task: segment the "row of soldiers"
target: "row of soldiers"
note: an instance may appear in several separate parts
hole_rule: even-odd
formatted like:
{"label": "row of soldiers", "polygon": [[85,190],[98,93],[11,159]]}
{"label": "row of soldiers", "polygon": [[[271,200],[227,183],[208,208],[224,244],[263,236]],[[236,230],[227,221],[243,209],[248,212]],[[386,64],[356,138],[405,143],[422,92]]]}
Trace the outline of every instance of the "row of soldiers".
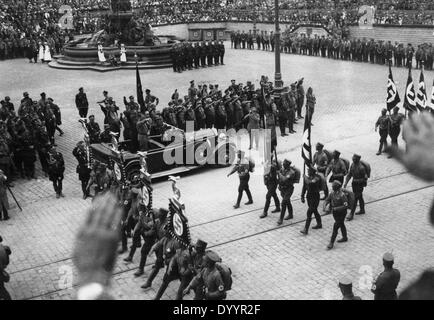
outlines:
{"label": "row of soldiers", "polygon": [[[348,242],[347,230],[345,224],[345,220],[349,221],[353,220],[355,215],[365,215],[365,204],[363,196],[363,192],[371,173],[370,165],[366,162],[361,160],[361,156],[356,154],[352,157],[352,165],[348,160],[340,158],[340,152],[336,150],[332,154],[324,149],[324,144],[318,143],[316,152],[313,158],[313,162],[303,178],[303,185],[301,197],[302,204],[307,200],[308,208],[305,226],[301,231],[304,236],[308,234],[313,215],[318,223],[312,229],[322,229],[322,221],[318,209],[320,202],[320,192],[324,191],[324,211],[332,213],[335,221],[331,238],[327,248],[332,250],[340,229],[343,237],[337,242]],[[260,218],[267,218],[272,198],[276,206],[272,213],[281,213],[277,225],[282,225],[284,220],[290,220],[294,218],[291,200],[294,190],[294,185],[300,183],[301,177],[301,171],[293,166],[291,161],[286,159],[282,163],[277,160],[277,153],[265,164],[264,183],[267,188],[266,200],[264,210]],[[239,178],[238,197],[234,208],[239,208],[244,191],[249,199],[246,205],[253,204],[253,199],[249,187],[250,173],[254,171],[254,163],[242,152],[238,152],[238,161],[228,176],[237,173]],[[327,182],[329,176],[333,191],[329,193]],[[352,192],[346,189],[350,180],[352,184]],[[277,189],[281,192],[282,201],[278,198]],[[361,206],[360,211],[356,212],[357,205]],[[347,218],[347,209],[351,210]]]}
{"label": "row of soldiers", "polygon": [[[140,248],[140,262],[135,277],[143,276],[147,258],[154,254],[156,258],[151,272],[142,288],[146,289],[150,288],[159,272],[163,269],[164,275],[160,286],[154,299],[160,300],[171,281],[180,280],[179,288],[175,299],[180,300],[193,289],[195,294],[194,300],[222,300],[226,298],[226,291],[231,289],[230,274],[230,269],[221,263],[222,259],[213,251],[207,250],[207,243],[201,240],[197,241],[195,245],[182,245],[178,239],[172,237],[169,227],[169,211],[164,208],[157,209],[149,208],[150,202],[147,203],[142,190],[149,187],[143,171],[139,175],[135,175],[129,183],[119,189],[119,202],[124,211],[121,223],[122,246],[119,252],[121,254],[130,251],[124,262],[132,262],[137,249]],[[128,236],[132,236],[132,245],[128,251]]]}
{"label": "row of soldiers", "polygon": [[[282,34],[281,47],[281,51],[287,53],[314,56],[319,56],[325,58],[374,63],[382,65],[387,64],[389,60],[397,67],[406,67],[413,66],[413,58],[416,62],[416,68],[423,67],[428,70],[433,70],[434,58],[434,49],[431,43],[420,44],[416,49],[409,42],[406,47],[403,43],[379,40],[362,38],[363,39],[344,39],[336,36],[296,34],[286,31]],[[254,43],[255,41],[258,49],[274,51],[275,36],[271,31],[269,35],[266,31],[258,31],[254,35],[250,29],[248,34],[242,32],[232,33],[231,38],[232,48],[254,49]]]}
{"label": "row of soldiers", "polygon": [[197,69],[201,67],[208,67],[220,65],[224,65],[225,47],[223,41],[211,41],[207,42],[203,41],[202,43],[194,42],[194,46],[192,42],[184,42],[173,45],[171,49],[171,56],[173,68],[173,71],[180,73],[187,70]]}
{"label": "row of soldiers", "polygon": [[175,90],[167,107],[163,109],[162,114],[165,123],[186,130],[187,121],[193,122],[195,130],[209,128],[238,130],[245,128],[250,132],[264,127],[266,121],[268,126],[272,131],[272,137],[275,141],[275,127],[280,125],[281,135],[286,136],[286,128],[289,127],[289,133],[295,133],[293,125],[302,117],[302,109],[306,101],[312,115],[316,101],[311,89],[305,94],[302,79],[291,85],[291,89],[287,88],[283,93],[283,98],[275,101],[272,92],[273,88],[267,77],[263,76],[261,82],[261,88],[256,89],[252,81],[247,81],[246,85],[232,80],[228,88],[221,90],[218,85],[196,85],[194,79],[190,83],[187,95],[180,99],[179,93]]}
{"label": "row of soldiers", "polygon": [[41,98],[37,101],[32,100],[26,91],[17,111],[9,97],[5,97],[1,102],[0,115],[0,167],[8,178],[8,184],[14,176],[30,179],[36,178],[35,173],[36,154],[38,156],[45,176],[50,176],[53,163],[53,156],[58,152],[52,147],[56,145],[54,137],[56,130],[63,136],[63,130],[59,127],[61,124],[61,114],[59,106],[55,104],[53,98],[47,98],[46,93],[41,93]]}

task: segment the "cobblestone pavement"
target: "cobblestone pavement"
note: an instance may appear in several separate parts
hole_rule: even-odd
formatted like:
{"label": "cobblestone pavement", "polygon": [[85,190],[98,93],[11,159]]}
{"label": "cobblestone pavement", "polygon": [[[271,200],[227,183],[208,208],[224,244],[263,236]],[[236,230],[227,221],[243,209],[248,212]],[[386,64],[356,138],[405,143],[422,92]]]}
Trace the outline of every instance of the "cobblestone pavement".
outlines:
{"label": "cobblestone pavement", "polygon": [[[333,251],[325,251],[334,221],[330,216],[324,216],[323,230],[313,231],[306,238],[299,233],[305,220],[306,205],[300,202],[301,185],[297,185],[293,198],[295,217],[293,221],[278,227],[276,214],[264,220],[259,219],[265,199],[265,191],[259,167],[250,184],[255,203],[237,210],[232,209],[236,197],[237,181],[236,176],[225,178],[229,168],[217,169],[205,168],[183,176],[179,183],[190,221],[193,241],[199,238],[206,240],[233,270],[234,285],[227,298],[234,299],[338,299],[340,295],[337,285],[338,278],[345,273],[353,278],[356,293],[366,299],[372,299],[368,284],[381,268],[381,257],[384,252],[393,251],[402,276],[400,289],[414,280],[423,269],[432,266],[434,255],[431,249],[434,243],[434,231],[428,222],[427,215],[434,187],[411,177],[400,165],[384,156],[375,156],[379,137],[373,131],[375,121],[384,105],[388,70],[384,66],[336,61],[319,58],[288,55],[282,55],[282,72],[286,86],[304,76],[306,89],[312,85],[318,102],[313,121],[312,136],[313,144],[321,140],[329,150],[339,149],[344,158],[350,159],[354,152],[360,153],[373,167],[372,177],[366,190],[367,214],[348,223],[349,243],[336,245]],[[0,78],[0,96],[9,95],[14,103],[19,100],[23,91],[29,91],[32,98],[37,99],[43,90],[62,108],[64,136],[57,138],[58,148],[64,155],[67,167],[64,186],[65,199],[56,199],[49,181],[40,174],[37,180],[16,182],[13,190],[24,211],[20,213],[16,207],[11,209],[11,220],[0,222],[0,233],[14,252],[8,269],[12,277],[8,287],[13,299],[73,299],[76,270],[72,266],[71,255],[75,233],[82,222],[90,200],[83,201],[75,171],[76,161],[70,153],[82,134],[74,104],[74,96],[79,86],[85,86],[91,105],[91,110],[101,122],[102,116],[96,104],[105,88],[122,106],[122,97],[135,93],[135,73],[129,70],[103,74],[83,71],[72,72],[50,69],[46,66],[27,64],[23,59],[0,63],[0,69],[10,76]],[[239,51],[227,49],[226,65],[176,74],[168,70],[141,72],[143,87],[151,89],[164,106],[176,87],[180,93],[186,93],[190,79],[198,83],[218,84],[223,89],[232,78],[239,81],[256,80],[256,86],[262,74],[273,76],[274,60],[273,53],[258,51]],[[150,271],[153,258],[149,258],[145,276],[138,279],[133,276],[140,256],[137,252],[133,263],[126,264],[119,257],[111,289],[116,299],[152,299],[161,281],[162,272],[148,291],[140,289]],[[302,123],[298,123],[297,134],[279,139],[278,150],[279,158],[289,157],[300,169],[302,165],[300,154]],[[155,182],[154,202],[157,207],[166,206],[172,188],[166,181]],[[407,73],[404,69],[392,69],[401,94],[406,83]],[[173,299],[178,285],[175,281],[169,287],[162,299]],[[426,72],[426,84],[432,83],[434,73]]]}

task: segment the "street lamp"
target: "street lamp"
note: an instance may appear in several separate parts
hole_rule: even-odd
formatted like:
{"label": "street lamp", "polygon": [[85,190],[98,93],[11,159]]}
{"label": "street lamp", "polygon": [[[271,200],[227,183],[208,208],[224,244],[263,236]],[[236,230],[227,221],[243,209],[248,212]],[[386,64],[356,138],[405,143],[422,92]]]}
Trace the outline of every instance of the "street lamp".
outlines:
{"label": "street lamp", "polygon": [[280,36],[279,13],[279,1],[275,0],[275,55],[275,77],[274,94],[275,98],[280,98],[280,95],[283,88],[283,84],[281,72],[280,49]]}

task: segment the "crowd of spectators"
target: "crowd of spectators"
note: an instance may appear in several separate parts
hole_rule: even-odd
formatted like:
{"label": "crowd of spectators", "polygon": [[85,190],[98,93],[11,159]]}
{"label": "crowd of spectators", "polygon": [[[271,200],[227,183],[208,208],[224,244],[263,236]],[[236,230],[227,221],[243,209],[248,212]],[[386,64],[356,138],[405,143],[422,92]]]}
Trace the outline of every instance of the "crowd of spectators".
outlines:
{"label": "crowd of spectators", "polygon": [[[68,40],[71,34],[82,34],[93,33],[106,27],[111,4],[111,0],[66,0],[59,2],[48,0],[34,0],[24,1],[0,0],[0,59],[21,57],[25,55],[26,48],[34,46],[41,42],[47,42],[54,54],[59,53],[64,42]],[[357,23],[363,13],[359,11],[360,7],[366,5],[375,6],[374,23],[380,24],[417,25],[434,25],[434,2],[430,0],[286,0],[280,2],[280,18],[281,22],[291,26],[302,24],[311,24],[322,25],[333,31],[342,30],[348,25]],[[178,23],[212,21],[243,21],[274,22],[274,1],[240,0],[183,0],[179,1],[169,0],[150,1],[146,0],[132,0],[132,7],[137,18],[154,26]],[[59,19],[65,13],[60,9],[64,4],[72,7],[73,25],[73,30],[62,30],[59,25]]]}

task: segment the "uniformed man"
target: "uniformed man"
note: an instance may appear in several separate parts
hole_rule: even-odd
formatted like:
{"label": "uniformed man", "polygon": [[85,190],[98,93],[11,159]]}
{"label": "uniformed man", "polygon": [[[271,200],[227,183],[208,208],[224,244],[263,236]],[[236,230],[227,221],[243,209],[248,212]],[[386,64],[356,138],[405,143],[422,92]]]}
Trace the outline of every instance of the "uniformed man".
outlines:
{"label": "uniformed man", "polygon": [[401,113],[399,113],[399,107],[394,107],[393,112],[390,116],[390,125],[389,134],[391,138],[392,147],[393,146],[398,147],[398,138],[401,131],[401,125],[405,119],[405,116]]}
{"label": "uniformed man", "polygon": [[[207,243],[199,239],[196,243],[191,253],[191,255],[192,265],[188,267],[192,269],[193,276],[196,276],[201,273],[205,266],[204,265],[204,259],[206,252]],[[203,294],[204,293],[203,286],[197,286],[195,292],[194,300],[202,300],[204,299]]]}
{"label": "uniformed man", "polygon": [[275,104],[271,104],[271,108],[267,108],[265,112],[265,119],[266,129],[271,131],[270,141],[271,145],[271,150],[270,150],[272,153],[275,152],[277,145],[277,139],[276,126],[277,120],[276,122],[277,114],[277,110],[275,110]]}
{"label": "uniformed man", "polygon": [[297,84],[297,117],[298,119],[302,119],[304,118],[302,115],[302,109],[304,104],[305,96],[305,91],[303,85],[304,78],[303,80],[303,78],[299,80]]}
{"label": "uniformed man", "polygon": [[282,138],[283,137],[288,136],[288,134],[286,134],[286,128],[288,123],[289,103],[289,94],[285,94],[280,98],[278,103],[279,119],[279,124]]}
{"label": "uniformed man", "polygon": [[146,111],[144,115],[139,120],[136,125],[138,136],[139,150],[142,151],[147,151],[149,147],[148,142],[148,138],[150,133],[152,122],[148,111]]}
{"label": "uniformed man", "polygon": [[197,70],[200,66],[200,54],[201,48],[200,50],[199,44],[197,41],[194,46],[194,65]]}
{"label": "uniformed man", "polygon": [[80,180],[83,194],[84,201],[89,195],[89,190],[86,188],[90,178],[90,174],[91,170],[89,166],[89,156],[83,141],[79,141],[74,149],[72,153],[77,160],[78,164],[76,170],[78,174],[79,180]]}
{"label": "uniformed man", "polygon": [[339,280],[339,287],[343,296],[343,299],[341,300],[362,300],[359,296],[355,296],[352,289],[352,282],[349,278],[345,277],[344,277]]}
{"label": "uniformed man", "polygon": [[[157,240],[157,225],[154,210],[148,210],[143,202],[142,191],[139,191],[137,199],[138,200],[139,220],[134,230],[133,235],[133,244],[129,256],[126,258],[132,259],[134,255],[135,248],[139,248],[140,238],[141,236],[144,241],[143,245],[141,247],[140,261],[138,269],[134,274],[134,276],[138,277],[144,274],[144,268],[150,251]],[[145,185],[139,185],[140,189],[143,188],[147,188]],[[134,193],[134,187],[133,190]]]}
{"label": "uniformed man", "polygon": [[157,107],[159,103],[159,98],[151,94],[151,90],[150,89],[146,89],[145,92],[146,93],[144,101],[146,105],[153,104],[155,104]]}
{"label": "uniformed man", "polygon": [[95,117],[94,115],[90,115],[89,118],[89,122],[85,124],[88,132],[90,144],[99,143],[100,141],[100,136],[101,132],[99,124],[96,122],[95,121]]}
{"label": "uniformed man", "polygon": [[308,168],[308,176],[305,176],[302,191],[301,198],[301,202],[305,204],[305,197],[307,192],[307,202],[308,204],[307,217],[304,229],[300,232],[305,235],[309,234],[308,233],[312,218],[312,214],[314,215],[317,223],[312,229],[322,229],[322,222],[321,217],[318,211],[318,208],[320,200],[321,181],[321,177],[317,173],[316,169],[313,167]]}
{"label": "uniformed man", "polygon": [[325,177],[327,178],[331,171],[332,175],[329,181],[332,182],[338,180],[342,185],[344,181],[344,178],[347,174],[348,171],[345,162],[341,159],[340,158],[340,154],[342,154],[338,151],[336,149],[333,153],[333,158],[327,168]]}
{"label": "uniformed man", "polygon": [[[367,172],[365,166],[361,162],[361,156],[356,154],[353,157],[353,162],[350,167],[348,174],[345,181],[344,188],[346,188],[349,181],[352,179],[352,188],[355,198],[354,204],[350,214],[347,220],[350,221],[354,219],[354,214],[359,215],[365,214],[365,203],[363,197],[363,191],[367,184],[368,177]],[[360,205],[360,212],[355,213],[358,201]]]}
{"label": "uniformed man", "polygon": [[65,166],[63,155],[59,152],[52,145],[48,152],[48,172],[49,180],[53,182],[53,186],[56,193],[56,198],[64,197],[62,190],[63,189],[62,184],[64,176]]}
{"label": "uniformed man", "polygon": [[208,50],[205,41],[203,41],[200,47],[201,50],[200,51],[201,67],[207,67],[206,59],[207,57],[207,52]]}
{"label": "uniformed man", "polygon": [[83,119],[87,118],[88,111],[89,105],[87,98],[86,93],[84,93],[84,90],[81,86],[81,88],[79,88],[79,93],[76,95],[75,100],[76,106],[78,110],[80,118],[84,118]]}
{"label": "uniformed man", "polygon": [[338,181],[333,181],[332,186],[333,191],[329,195],[325,201],[324,206],[325,211],[329,211],[333,214],[333,217],[335,221],[331,238],[330,242],[326,249],[330,250],[333,249],[334,245],[339,229],[340,229],[342,234],[342,238],[338,240],[339,243],[348,242],[347,231],[345,225],[345,219],[347,212],[348,205],[348,201],[347,197],[341,188],[342,184]]}
{"label": "uniformed man", "polygon": [[180,248],[178,241],[171,237],[168,230],[167,223],[164,228],[164,236],[157,242],[153,246],[149,253],[151,256],[155,251],[156,259],[155,263],[152,269],[152,271],[147,280],[145,284],[140,287],[146,289],[151,287],[153,281],[157,275],[160,269],[164,267],[164,266],[168,266],[172,258],[175,254],[176,250]]}
{"label": "uniformed man", "polygon": [[400,279],[400,273],[398,269],[393,268],[394,262],[394,256],[390,253],[385,253],[383,256],[383,260],[384,272],[380,273],[373,285],[371,290],[374,294],[374,300],[397,300],[397,295],[396,290],[398,286]]}
{"label": "uniformed man", "polygon": [[135,226],[133,217],[130,213],[132,207],[133,201],[137,194],[134,194],[131,190],[131,184],[133,184],[139,179],[139,175],[135,175],[132,179],[132,181],[128,181],[126,184],[121,187],[120,192],[120,207],[122,208],[121,229],[120,227],[121,235],[121,248],[118,252],[118,254],[122,254],[127,252],[128,237],[131,237],[131,231]]}
{"label": "uniformed man", "polygon": [[261,48],[262,41],[261,34],[259,30],[257,30],[256,33],[256,38],[257,50],[260,50]]}
{"label": "uniformed man", "polygon": [[406,56],[407,58],[406,67],[409,68],[412,66],[413,57],[414,55],[414,51],[415,51],[411,43],[409,43],[406,49]]}
{"label": "uniformed man", "polygon": [[228,177],[237,172],[239,177],[240,181],[238,189],[238,196],[236,204],[234,206],[235,209],[238,209],[240,207],[240,203],[244,192],[245,192],[248,198],[248,202],[244,205],[249,205],[253,204],[252,196],[249,188],[250,172],[250,162],[245,156],[245,152],[239,150],[238,157],[238,161],[232,170],[227,176]]}
{"label": "uniformed man", "polygon": [[241,36],[242,49],[246,49],[247,35],[244,31],[243,29]]}
{"label": "uniformed man", "polygon": [[378,119],[375,125],[375,129],[376,133],[378,128],[379,129],[380,141],[378,152],[375,154],[380,156],[383,151],[383,146],[385,150],[386,149],[388,145],[387,138],[389,133],[390,123],[390,119],[387,115],[387,110],[383,109],[381,113],[381,115]]}
{"label": "uniformed man", "polygon": [[262,219],[268,216],[268,210],[271,202],[271,198],[274,198],[275,208],[271,213],[276,213],[281,211],[280,206],[280,201],[278,197],[276,192],[278,184],[277,171],[278,173],[278,165],[276,160],[272,156],[271,163],[267,160],[264,170],[264,183],[267,188],[266,200],[263,213],[260,217]]}
{"label": "uniformed man", "polygon": [[203,287],[204,293],[203,298],[206,300],[223,300],[226,298],[226,294],[224,282],[220,273],[216,266],[216,262],[221,262],[221,258],[213,251],[209,251],[205,254],[204,261],[204,269],[196,276],[193,279],[182,294],[187,295],[191,289],[195,289],[199,287]]}
{"label": "uniformed man", "polygon": [[211,66],[213,66],[214,50],[214,46],[211,41],[209,42],[208,42],[206,47],[207,57],[207,63],[208,67]]}
{"label": "uniformed man", "polygon": [[[328,161],[328,157],[324,150],[324,145],[321,143],[317,143],[316,147],[316,151],[313,157],[313,163],[315,166],[318,173],[319,174],[324,176],[324,179],[326,179],[326,172],[329,164]],[[325,181],[323,188],[324,186],[324,198],[320,200],[325,200],[325,198],[327,198],[329,192],[328,189],[327,184]]]}
{"label": "uniformed man", "polygon": [[288,215],[285,220],[293,219],[293,210],[291,202],[291,197],[293,193],[294,189],[294,179],[296,175],[295,170],[291,166],[291,161],[285,159],[283,162],[283,166],[278,173],[279,190],[280,190],[282,198],[281,208],[281,212],[280,217],[277,223],[279,225],[281,225],[285,216],[286,210],[288,210]]}
{"label": "uniformed man", "polygon": [[225,49],[224,42],[222,41],[220,41],[219,47],[220,63],[222,65],[224,65],[224,61]]}

